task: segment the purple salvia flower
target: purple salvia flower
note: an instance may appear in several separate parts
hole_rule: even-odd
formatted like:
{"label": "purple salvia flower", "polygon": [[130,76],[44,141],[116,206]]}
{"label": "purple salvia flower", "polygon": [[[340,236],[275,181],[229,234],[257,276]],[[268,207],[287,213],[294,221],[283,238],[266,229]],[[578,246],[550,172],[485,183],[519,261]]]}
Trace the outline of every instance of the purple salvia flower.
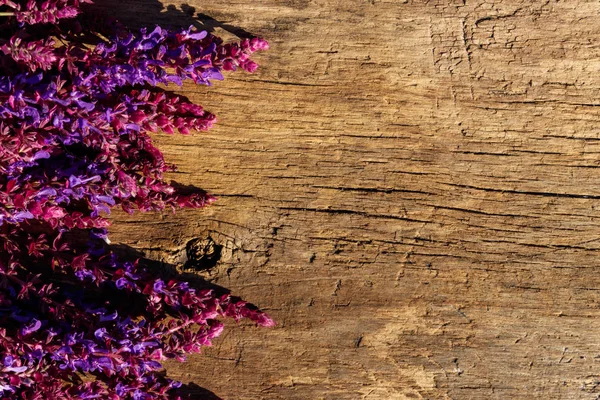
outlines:
{"label": "purple salvia flower", "polygon": [[[159,374],[162,359],[184,360],[187,353],[197,353],[222,333],[221,317],[247,318],[267,327],[274,323],[267,315],[237,298],[192,288],[185,282],[161,279],[134,262],[121,260],[106,250],[108,221],[104,216],[116,205],[129,212],[205,206],[215,199],[203,192],[184,194],[165,182],[164,173],[174,170],[152,142],[149,132],[182,133],[207,130],[215,123],[215,117],[184,97],[166,91],[155,85],[190,80],[201,85],[223,79],[222,71],[241,68],[252,73],[257,67],[250,55],[269,46],[259,38],[224,45],[218,37],[195,29],[167,30],[159,27],[131,34],[117,24],[102,25],[78,16],[85,0],[0,0],[0,4],[12,10],[14,19],[0,43],[1,68],[0,91],[0,247],[4,261],[0,267],[0,313],[10,324],[0,330],[0,355],[4,364],[0,373],[0,398],[122,399],[178,399],[174,391],[181,385]],[[70,246],[64,234],[72,228],[92,229],[90,243]],[[33,28],[28,25],[53,23],[64,18],[72,20],[53,27],[53,35],[62,39],[59,45],[41,34],[43,26]],[[93,50],[81,45],[78,35],[84,25],[99,43]],[[74,385],[79,373],[93,373],[97,380]]]}

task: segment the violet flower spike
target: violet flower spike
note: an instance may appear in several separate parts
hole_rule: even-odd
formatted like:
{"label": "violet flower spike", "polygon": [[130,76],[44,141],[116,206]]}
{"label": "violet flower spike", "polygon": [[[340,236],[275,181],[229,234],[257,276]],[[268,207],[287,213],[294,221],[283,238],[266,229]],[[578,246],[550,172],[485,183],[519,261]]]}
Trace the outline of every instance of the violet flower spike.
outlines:
{"label": "violet flower spike", "polygon": [[[115,206],[128,212],[205,207],[215,199],[202,191],[185,194],[166,182],[165,173],[175,170],[154,145],[150,134],[157,132],[186,134],[211,129],[216,117],[184,97],[165,90],[160,85],[187,81],[208,85],[224,78],[223,72],[240,68],[253,73],[257,67],[250,55],[269,46],[259,38],[228,44],[210,33],[190,29],[169,30],[158,27],[133,33],[118,24],[104,24],[86,15],[82,6],[90,0],[0,0],[0,23],[5,23],[5,39],[0,40],[0,197],[0,316],[6,322],[0,329],[0,399],[24,398],[97,399],[178,399],[177,389],[182,385],[160,373],[164,359],[184,360],[187,355],[199,352],[223,332],[222,318],[249,319],[262,326],[274,326],[274,321],[263,312],[237,298],[191,287],[187,282],[160,278],[134,260],[121,260],[108,250],[107,216]],[[87,244],[69,242],[73,229],[88,230],[90,238]],[[83,29],[88,37],[96,37],[97,46],[88,46],[81,42]],[[94,374],[94,382],[81,382],[81,374]]]}

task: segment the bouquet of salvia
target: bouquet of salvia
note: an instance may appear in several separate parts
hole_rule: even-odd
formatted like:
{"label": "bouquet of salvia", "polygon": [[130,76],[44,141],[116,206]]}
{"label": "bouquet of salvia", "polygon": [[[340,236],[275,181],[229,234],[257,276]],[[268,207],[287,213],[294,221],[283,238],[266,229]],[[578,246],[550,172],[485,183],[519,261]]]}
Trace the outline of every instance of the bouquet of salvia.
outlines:
{"label": "bouquet of salvia", "polygon": [[[162,279],[133,260],[121,260],[108,249],[107,216],[113,206],[119,206],[126,212],[205,207],[215,199],[203,191],[182,193],[166,182],[163,173],[174,170],[154,145],[148,133],[161,131],[169,134],[208,130],[215,123],[215,116],[183,97],[163,89],[168,84],[181,85],[184,80],[206,85],[223,78],[222,71],[242,69],[252,73],[257,67],[250,54],[268,48],[267,42],[257,37],[228,45],[214,35],[191,28],[172,30],[159,27],[132,32],[115,21],[107,22],[83,13],[89,0],[0,0],[0,399],[179,399],[179,383],[166,378],[161,361],[168,359],[184,360],[186,354],[198,352],[222,332],[221,317],[246,318],[266,327],[274,323],[265,313],[236,298],[193,288],[186,282]],[[87,244],[73,243],[68,239],[71,230],[84,230],[91,235]]]}

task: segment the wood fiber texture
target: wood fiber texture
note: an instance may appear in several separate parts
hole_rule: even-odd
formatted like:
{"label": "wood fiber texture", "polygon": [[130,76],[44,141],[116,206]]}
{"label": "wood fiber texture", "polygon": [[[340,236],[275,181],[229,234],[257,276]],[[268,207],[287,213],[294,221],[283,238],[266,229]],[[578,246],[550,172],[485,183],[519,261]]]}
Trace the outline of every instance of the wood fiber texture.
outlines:
{"label": "wood fiber texture", "polygon": [[211,240],[222,249],[214,267],[196,273],[268,311],[279,325],[272,329],[258,328],[249,323],[229,323],[223,337],[187,364],[169,364],[170,376],[192,382],[225,399],[600,399],[600,30],[600,3],[596,0],[261,0],[165,1],[129,0],[121,15],[145,22],[195,23],[221,33],[246,31],[269,39],[272,49],[255,57],[262,66],[256,74],[235,73],[210,88],[184,85],[182,92],[218,115],[219,123],[211,132],[186,136],[155,135],[168,160],[181,169],[170,177],[181,184],[197,186],[217,195],[219,201],[205,210],[157,214],[115,214],[111,240],[133,247],[148,258],[181,267],[188,242]]}

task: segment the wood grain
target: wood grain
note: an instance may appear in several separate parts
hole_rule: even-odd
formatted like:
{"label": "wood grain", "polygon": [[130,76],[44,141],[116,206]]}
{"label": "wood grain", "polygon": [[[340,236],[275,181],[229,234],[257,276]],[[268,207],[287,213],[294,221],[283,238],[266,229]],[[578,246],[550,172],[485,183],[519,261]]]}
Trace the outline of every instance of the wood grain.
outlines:
{"label": "wood grain", "polygon": [[209,209],[161,215],[115,215],[111,240],[134,247],[152,259],[179,266],[188,241],[210,237],[223,248],[218,264],[201,275],[269,311],[279,324],[275,329],[260,329],[246,323],[231,325],[214,346],[184,365],[170,365],[169,375],[201,386],[226,399],[600,399],[600,133],[600,2],[588,0],[285,0],[188,2],[156,2],[126,1],[138,21],[197,21],[221,34],[236,28],[268,38],[273,48],[257,58],[263,67],[254,75],[234,74],[211,88],[184,86],[183,92],[218,115],[219,125],[209,133],[186,137],[159,135],[155,138],[169,159],[181,168],[171,177],[179,183],[198,186],[218,195],[219,201]]}

